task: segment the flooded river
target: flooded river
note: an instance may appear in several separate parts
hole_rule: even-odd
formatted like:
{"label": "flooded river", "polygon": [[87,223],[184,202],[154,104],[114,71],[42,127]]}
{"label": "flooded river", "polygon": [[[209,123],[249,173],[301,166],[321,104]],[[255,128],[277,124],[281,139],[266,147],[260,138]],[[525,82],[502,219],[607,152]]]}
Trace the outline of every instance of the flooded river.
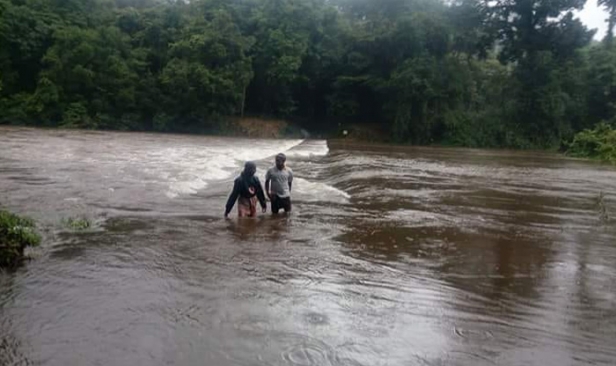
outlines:
{"label": "flooded river", "polygon": [[[404,365],[615,365],[616,355],[616,168],[542,153],[430,148],[403,148],[351,145],[342,142],[250,140],[171,135],[59,131],[0,128],[0,206],[35,217],[46,237],[42,246],[31,252],[33,259],[15,272],[0,274],[0,365],[344,365],[355,366]],[[289,217],[264,215],[255,220],[223,219],[224,205],[232,181],[246,158],[256,160],[261,181],[275,154],[284,151],[296,177],[293,194],[295,212]],[[80,233],[66,228],[65,219],[78,217],[90,219],[94,226]]]}

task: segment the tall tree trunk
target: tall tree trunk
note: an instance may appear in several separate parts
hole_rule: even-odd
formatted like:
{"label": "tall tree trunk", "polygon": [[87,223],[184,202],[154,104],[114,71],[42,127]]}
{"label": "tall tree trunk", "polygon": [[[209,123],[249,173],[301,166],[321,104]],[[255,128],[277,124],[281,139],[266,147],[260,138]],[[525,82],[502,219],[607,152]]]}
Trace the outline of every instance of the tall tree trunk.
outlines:
{"label": "tall tree trunk", "polygon": [[242,97],[241,102],[240,110],[240,114],[242,118],[244,117],[245,103],[246,97],[246,93],[248,84],[246,84],[243,89]]}
{"label": "tall tree trunk", "polygon": [[611,9],[608,21],[608,28],[606,38],[606,42],[607,46],[611,47],[613,43],[613,32],[614,24],[616,20],[616,6]]}

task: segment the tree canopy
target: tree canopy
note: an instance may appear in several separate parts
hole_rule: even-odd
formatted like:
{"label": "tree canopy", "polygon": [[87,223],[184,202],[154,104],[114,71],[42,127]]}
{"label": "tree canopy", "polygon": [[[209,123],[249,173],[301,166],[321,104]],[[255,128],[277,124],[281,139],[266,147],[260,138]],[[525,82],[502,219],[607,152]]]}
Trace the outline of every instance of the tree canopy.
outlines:
{"label": "tree canopy", "polygon": [[294,119],[316,129],[333,128],[342,124],[374,124],[389,132],[393,141],[418,144],[441,143],[466,146],[551,147],[573,138],[574,134],[604,121],[614,121],[616,97],[616,51],[611,45],[615,1],[598,0],[609,12],[609,32],[603,44],[592,42],[593,34],[572,13],[585,5],[582,0],[355,0],[0,0],[0,123],[40,126],[135,130],[216,132],[225,117],[250,115]]}

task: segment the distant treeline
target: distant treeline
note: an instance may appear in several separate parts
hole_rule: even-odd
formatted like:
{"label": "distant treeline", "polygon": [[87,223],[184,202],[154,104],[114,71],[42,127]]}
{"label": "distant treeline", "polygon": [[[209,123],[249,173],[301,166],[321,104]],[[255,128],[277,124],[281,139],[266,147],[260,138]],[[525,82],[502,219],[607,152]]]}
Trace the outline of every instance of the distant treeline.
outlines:
{"label": "distant treeline", "polygon": [[394,141],[420,144],[437,143],[481,147],[554,147],[572,139],[575,133],[604,121],[612,124],[615,114],[616,90],[616,50],[612,45],[616,0],[599,0],[610,13],[609,33],[602,43],[592,43],[593,32],[573,17],[573,11],[583,8],[584,0],[269,0],[0,0],[0,123],[39,126],[137,130],[217,132],[226,117],[247,115],[300,120],[316,129],[364,123],[380,125]]}

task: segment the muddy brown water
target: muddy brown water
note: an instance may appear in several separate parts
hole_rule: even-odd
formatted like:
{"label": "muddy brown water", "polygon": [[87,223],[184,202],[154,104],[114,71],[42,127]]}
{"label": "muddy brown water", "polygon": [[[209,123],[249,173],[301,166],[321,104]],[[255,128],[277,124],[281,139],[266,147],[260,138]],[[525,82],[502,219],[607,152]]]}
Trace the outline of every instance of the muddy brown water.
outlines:
{"label": "muddy brown water", "polygon": [[[546,153],[430,148],[402,148],[355,145],[343,142],[248,140],[190,136],[0,128],[0,206],[37,218],[45,238],[43,245],[31,252],[32,259],[17,271],[0,274],[0,365],[541,365],[615,365],[616,355],[616,168]],[[293,215],[286,217],[261,216],[255,220],[221,219],[229,185],[244,159],[256,159],[261,180],[275,153],[285,151],[296,176]],[[87,218],[94,225],[88,230],[75,232],[62,223],[69,217]]]}

